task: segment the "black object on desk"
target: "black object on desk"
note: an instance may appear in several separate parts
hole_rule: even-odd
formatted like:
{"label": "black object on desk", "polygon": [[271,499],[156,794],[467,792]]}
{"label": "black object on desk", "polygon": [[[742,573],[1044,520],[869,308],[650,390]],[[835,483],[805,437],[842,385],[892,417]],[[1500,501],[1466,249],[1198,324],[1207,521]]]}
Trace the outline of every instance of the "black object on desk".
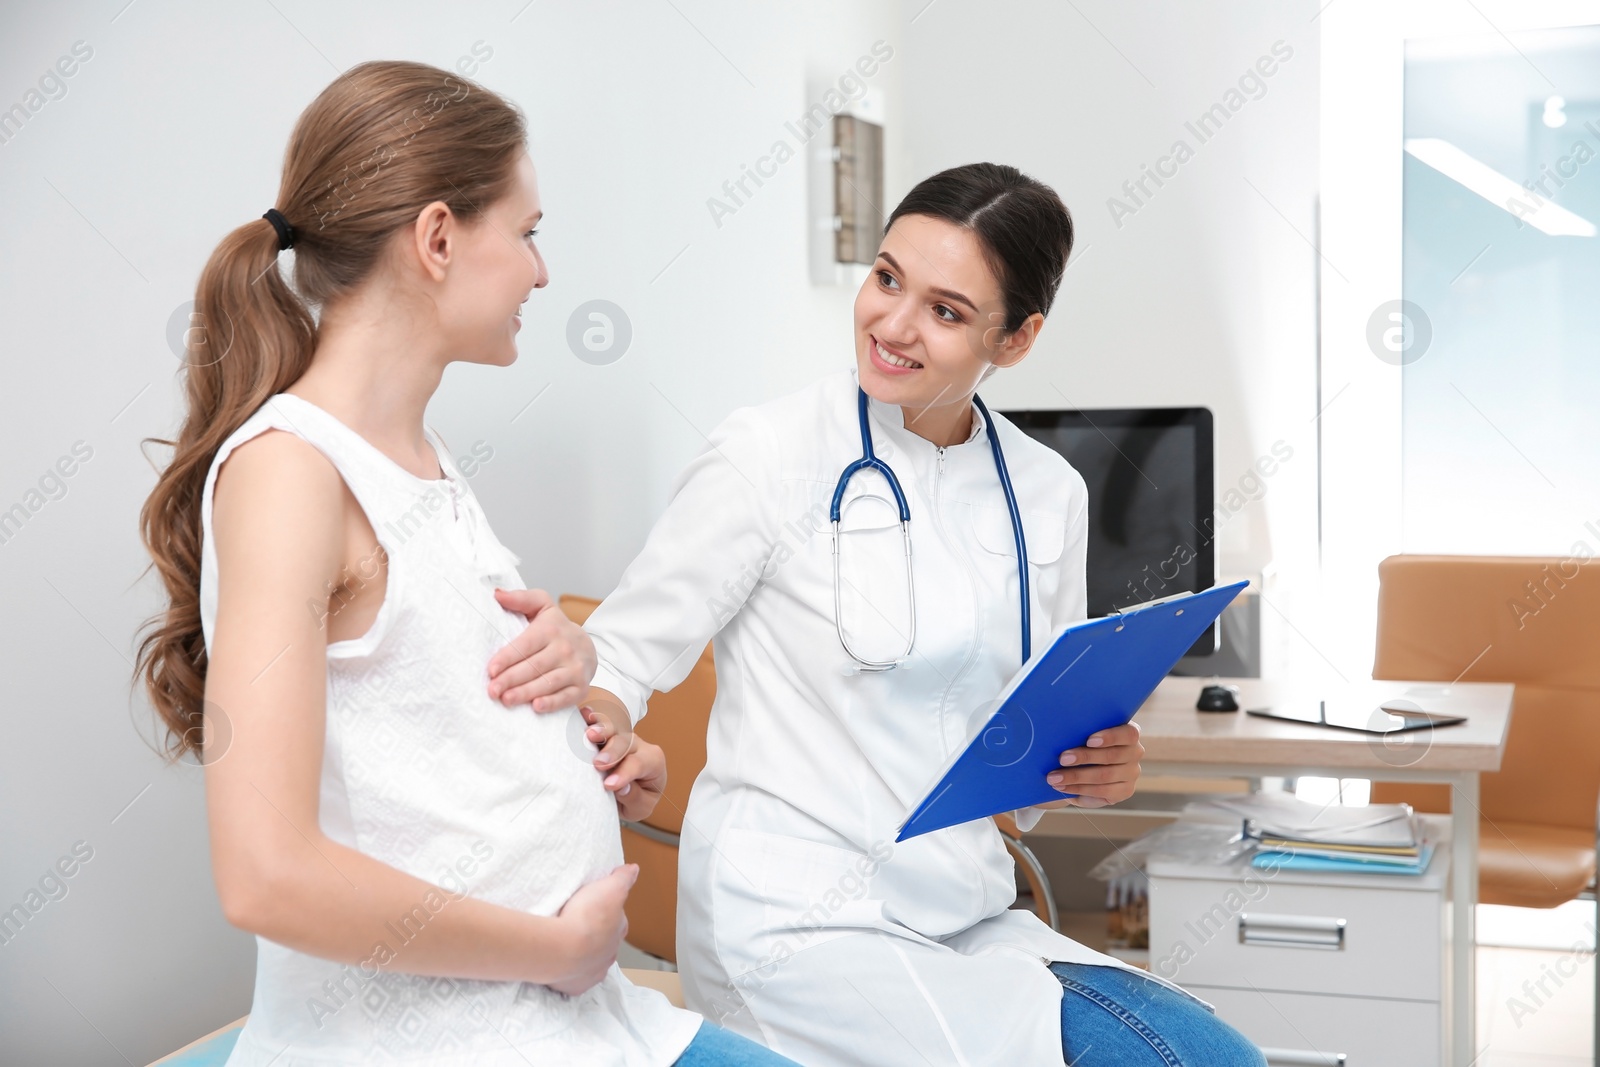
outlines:
{"label": "black object on desk", "polygon": [[1236,712],[1239,706],[1235,697],[1235,689],[1222,685],[1208,685],[1202,689],[1195,709],[1204,712]]}
{"label": "black object on desk", "polygon": [[1402,696],[1385,700],[1373,706],[1342,699],[1320,700],[1315,712],[1305,706],[1282,708],[1263,707],[1247,709],[1249,715],[1380,735],[1454,725],[1466,722],[1465,716],[1429,713],[1414,702]]}

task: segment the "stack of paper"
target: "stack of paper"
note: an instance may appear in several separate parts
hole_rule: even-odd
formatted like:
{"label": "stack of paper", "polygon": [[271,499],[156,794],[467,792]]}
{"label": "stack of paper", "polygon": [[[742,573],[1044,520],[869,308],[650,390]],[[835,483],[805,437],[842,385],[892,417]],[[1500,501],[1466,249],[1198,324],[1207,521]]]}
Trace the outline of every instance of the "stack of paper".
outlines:
{"label": "stack of paper", "polygon": [[1255,867],[1376,873],[1419,873],[1426,869],[1434,845],[1420,836],[1418,824],[1409,805],[1393,804],[1352,807],[1310,804],[1285,793],[1263,793],[1212,799],[1211,804],[1244,818],[1246,834],[1261,843],[1253,863]]}

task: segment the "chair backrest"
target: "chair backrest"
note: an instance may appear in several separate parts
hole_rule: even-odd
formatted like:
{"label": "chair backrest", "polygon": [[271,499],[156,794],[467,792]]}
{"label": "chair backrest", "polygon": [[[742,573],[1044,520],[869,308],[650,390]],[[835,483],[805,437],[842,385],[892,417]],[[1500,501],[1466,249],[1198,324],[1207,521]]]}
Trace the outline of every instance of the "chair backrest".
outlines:
{"label": "chair backrest", "polygon": [[[1514,683],[1516,690],[1502,769],[1482,777],[1480,806],[1487,819],[1594,830],[1600,782],[1600,561],[1572,558],[1397,555],[1381,562],[1374,679]],[[1448,787],[1374,783],[1373,802],[1408,801],[1421,810],[1448,811]]]}
{"label": "chair backrest", "polygon": [[[669,692],[654,692],[648,701],[648,713],[636,728],[637,736],[662,747],[668,767],[668,784],[654,812],[643,821],[645,827],[671,835],[681,835],[690,789],[706,762],[706,739],[717,686],[712,648],[709,643],[683,682]],[[624,858],[640,865],[640,875],[624,907],[629,923],[629,944],[661,959],[676,962],[677,849],[670,836],[664,840],[623,827]],[[592,598],[563,594],[558,605],[574,622],[583,623],[601,602]]]}

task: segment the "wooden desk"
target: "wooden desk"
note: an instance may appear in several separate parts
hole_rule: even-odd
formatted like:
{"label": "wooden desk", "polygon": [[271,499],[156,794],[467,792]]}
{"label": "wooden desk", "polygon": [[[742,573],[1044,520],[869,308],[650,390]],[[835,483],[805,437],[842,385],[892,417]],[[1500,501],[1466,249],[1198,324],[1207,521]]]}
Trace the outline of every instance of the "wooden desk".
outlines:
{"label": "wooden desk", "polygon": [[[1196,698],[1210,679],[1168,676],[1136,714],[1146,754],[1142,764],[1144,775],[1202,777],[1322,776],[1445,783],[1452,787],[1452,959],[1445,1041],[1448,1064],[1469,1067],[1475,1056],[1475,951],[1480,773],[1499,769],[1510,719],[1513,689],[1511,684],[1365,681],[1352,684],[1344,693],[1374,707],[1385,698],[1406,695],[1425,710],[1468,717],[1463,724],[1396,735],[1391,738],[1248,716],[1243,709],[1266,706],[1285,707],[1297,702],[1314,709],[1328,691],[1267,679],[1217,679],[1222,684],[1239,686],[1239,713],[1201,713],[1195,709]],[[1144,804],[1139,793],[1124,805],[1095,812],[1049,810],[1032,834],[1079,837],[1082,821],[1173,817],[1172,804]]]}

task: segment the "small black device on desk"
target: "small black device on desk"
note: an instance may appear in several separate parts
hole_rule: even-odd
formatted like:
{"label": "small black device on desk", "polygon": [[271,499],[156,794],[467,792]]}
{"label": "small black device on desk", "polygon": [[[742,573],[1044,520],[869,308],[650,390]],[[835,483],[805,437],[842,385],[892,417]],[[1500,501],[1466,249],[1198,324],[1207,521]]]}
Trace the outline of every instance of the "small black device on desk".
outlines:
{"label": "small black device on desk", "polygon": [[1201,692],[1195,708],[1200,712],[1236,712],[1239,706],[1236,699],[1236,692],[1234,688],[1217,684],[1204,686]]}

